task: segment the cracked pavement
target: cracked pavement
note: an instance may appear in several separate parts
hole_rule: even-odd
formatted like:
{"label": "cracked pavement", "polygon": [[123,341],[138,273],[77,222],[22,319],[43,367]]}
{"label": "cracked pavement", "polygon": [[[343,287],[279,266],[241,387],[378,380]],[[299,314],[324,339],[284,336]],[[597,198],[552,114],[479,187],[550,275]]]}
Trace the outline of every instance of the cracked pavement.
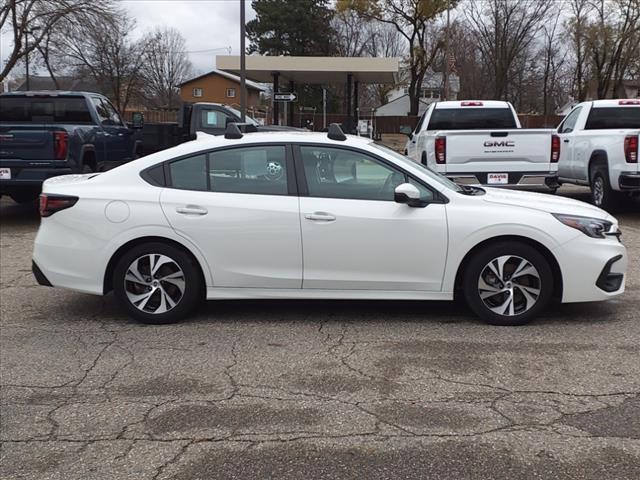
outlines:
{"label": "cracked pavement", "polygon": [[[640,213],[632,211],[618,215],[631,259],[626,295],[608,303],[555,306],[531,326],[515,328],[491,327],[478,322],[464,307],[449,303],[320,301],[209,301],[194,318],[182,324],[156,327],[133,323],[118,307],[112,295],[102,298],[38,286],[30,273],[31,251],[38,220],[34,209],[3,199],[0,205],[0,479],[159,479],[435,478],[439,479],[518,478],[640,479]],[[561,194],[585,199],[584,189],[562,188]]]}

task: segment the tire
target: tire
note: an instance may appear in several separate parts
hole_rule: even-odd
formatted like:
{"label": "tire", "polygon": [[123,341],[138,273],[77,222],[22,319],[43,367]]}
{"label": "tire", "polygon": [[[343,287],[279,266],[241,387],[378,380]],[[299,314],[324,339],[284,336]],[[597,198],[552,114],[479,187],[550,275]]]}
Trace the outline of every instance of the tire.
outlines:
{"label": "tire", "polygon": [[[160,242],[153,242],[136,246],[129,250],[118,260],[113,272],[113,288],[115,296],[128,312],[130,316],[146,324],[169,324],[183,320],[198,306],[202,298],[203,283],[199,268],[194,259],[181,249]],[[152,263],[155,268],[155,277],[151,275]],[[168,278],[162,282],[161,277]]]}
{"label": "tire", "polygon": [[607,211],[612,213],[618,210],[621,205],[622,194],[612,189],[609,178],[609,173],[606,164],[600,163],[595,163],[590,169],[590,186],[594,205]]}
{"label": "tire", "polygon": [[82,172],[84,174],[89,174],[94,172],[94,169],[89,164],[85,163],[84,165],[83,163]]}
{"label": "tire", "polygon": [[[489,324],[503,326],[516,326],[528,323],[544,310],[551,300],[554,286],[554,279],[552,270],[548,260],[534,248],[526,244],[515,241],[505,241],[488,245],[476,253],[468,264],[464,272],[463,283],[464,294],[468,305],[475,314]],[[513,273],[522,272],[514,278]],[[497,274],[502,273],[502,278]]]}
{"label": "tire", "polygon": [[18,193],[10,195],[10,198],[15,202],[19,204],[26,204],[31,203],[38,199],[40,192],[24,192],[22,193]]}

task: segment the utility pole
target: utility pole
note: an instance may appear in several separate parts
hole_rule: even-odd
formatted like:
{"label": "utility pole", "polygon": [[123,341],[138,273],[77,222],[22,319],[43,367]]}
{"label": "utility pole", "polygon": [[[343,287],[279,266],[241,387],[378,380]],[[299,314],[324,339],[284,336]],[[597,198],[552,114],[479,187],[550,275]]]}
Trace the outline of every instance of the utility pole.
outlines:
{"label": "utility pole", "polygon": [[323,129],[326,129],[327,125],[326,126],[327,121],[326,116],[326,90],[323,86],[322,90],[323,92]]}
{"label": "utility pole", "polygon": [[449,69],[450,57],[449,48],[450,26],[450,0],[447,0],[447,18],[445,36],[445,44],[444,75],[443,96],[442,100],[448,100],[449,94]]}
{"label": "utility pole", "polygon": [[240,0],[240,67],[241,71],[240,80],[240,100],[241,122],[246,122],[246,109],[247,105],[246,90],[246,70],[245,47],[245,0]]}
{"label": "utility pole", "polygon": [[25,41],[25,57],[26,79],[26,90],[30,90],[30,85],[29,64],[28,42],[28,31],[25,27],[24,35]]}

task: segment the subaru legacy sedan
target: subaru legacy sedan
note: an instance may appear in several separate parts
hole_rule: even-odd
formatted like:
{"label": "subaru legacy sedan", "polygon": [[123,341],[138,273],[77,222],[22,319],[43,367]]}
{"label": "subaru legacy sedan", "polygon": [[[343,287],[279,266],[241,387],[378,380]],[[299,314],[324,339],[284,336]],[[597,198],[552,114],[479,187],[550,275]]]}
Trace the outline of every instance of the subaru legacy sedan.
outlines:
{"label": "subaru legacy sedan", "polygon": [[205,299],[303,299],[448,300],[464,298],[472,311],[489,324],[522,325],[539,315],[554,299],[561,302],[603,301],[624,293],[627,258],[616,219],[600,209],[578,201],[548,195],[458,185],[407,158],[368,139],[344,135],[336,124],[327,133],[287,132],[242,133],[236,124],[230,124],[224,137],[199,134],[198,139],[137,160],[101,174],[67,175],[46,180],[40,200],[41,223],[34,246],[33,270],[38,283],[98,295],[114,294],[131,316],[145,323],[162,324],[183,320]]}

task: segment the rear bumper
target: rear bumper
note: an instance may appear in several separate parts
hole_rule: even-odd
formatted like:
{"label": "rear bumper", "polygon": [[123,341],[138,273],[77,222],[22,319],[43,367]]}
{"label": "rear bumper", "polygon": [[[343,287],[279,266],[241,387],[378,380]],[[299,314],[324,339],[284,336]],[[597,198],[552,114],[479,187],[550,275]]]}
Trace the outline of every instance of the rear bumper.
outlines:
{"label": "rear bumper", "polygon": [[619,184],[620,190],[625,191],[640,191],[640,172],[622,172],[619,177]]}
{"label": "rear bumper", "polygon": [[66,167],[9,167],[11,170],[11,179],[0,179],[0,194],[10,194],[22,191],[26,189],[33,190],[40,189],[44,181],[51,177],[73,173],[72,168]]}
{"label": "rear bumper", "polygon": [[512,172],[508,173],[508,183],[504,184],[487,184],[488,173],[484,172],[474,172],[472,173],[449,173],[445,174],[449,179],[457,183],[472,185],[482,185],[494,187],[527,188],[538,187],[553,190],[559,187],[558,177],[556,172],[543,173],[539,172]]}

